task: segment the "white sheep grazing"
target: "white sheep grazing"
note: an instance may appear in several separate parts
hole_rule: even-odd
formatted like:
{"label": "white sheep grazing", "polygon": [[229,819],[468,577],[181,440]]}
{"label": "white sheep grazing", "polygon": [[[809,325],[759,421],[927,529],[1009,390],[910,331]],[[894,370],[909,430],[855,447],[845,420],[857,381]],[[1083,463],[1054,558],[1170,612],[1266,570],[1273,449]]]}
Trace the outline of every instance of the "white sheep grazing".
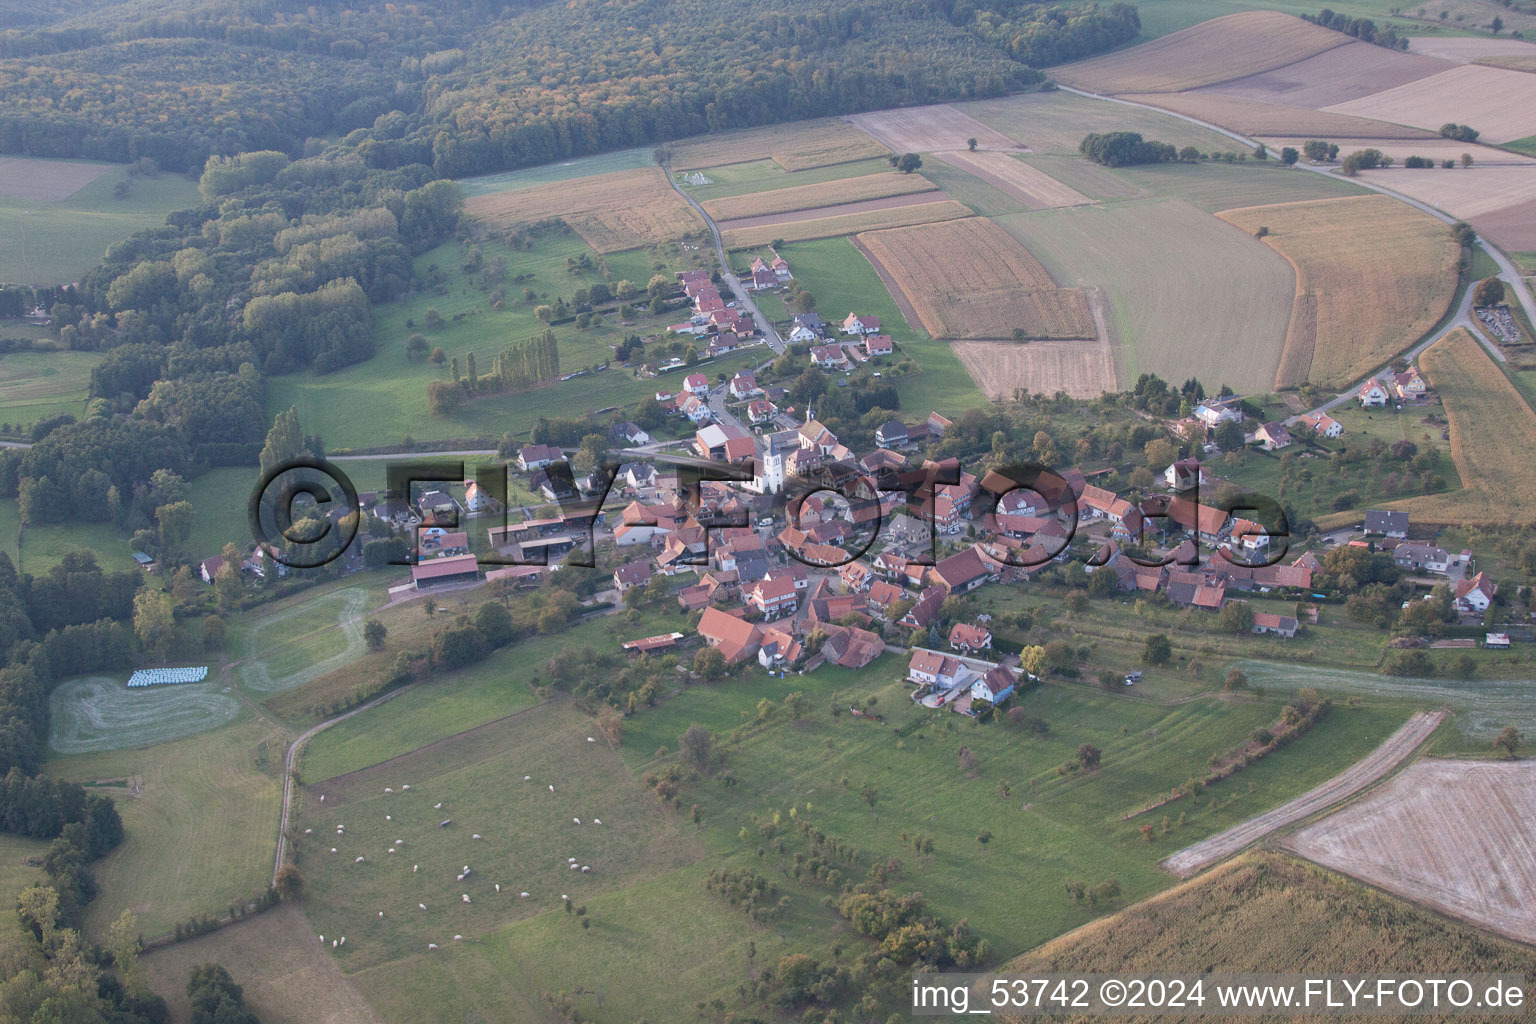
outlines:
{"label": "white sheep grazing", "polygon": [[393,794],[393,789],[389,787],[384,787],[384,794]]}
{"label": "white sheep grazing", "polygon": [[457,934],[452,939],[456,942],[463,941],[463,937],[461,934]]}
{"label": "white sheep grazing", "polygon": [[465,875],[469,874],[471,869],[467,864],[462,869]]}
{"label": "white sheep grazing", "polygon": [[392,855],[397,851],[392,847],[386,849],[386,854]]}
{"label": "white sheep grazing", "polygon": [[306,828],[304,834],[308,835],[312,834],[313,829],[311,829]]}
{"label": "white sheep grazing", "polygon": [[552,784],[548,786],[548,788],[549,792],[553,793],[554,792],[554,788]]}
{"label": "white sheep grazing", "polygon": [[378,913],[378,917],[379,919],[383,919],[384,915],[384,911],[379,911]]}
{"label": "white sheep grazing", "polygon": [[582,873],[587,873],[591,870],[589,866],[583,865],[581,868]]}
{"label": "white sheep grazing", "polygon": [[419,872],[419,865],[413,865],[413,873],[415,873]]}
{"label": "white sheep grazing", "polygon": [[397,839],[394,845],[397,846],[403,845],[404,839]]}
{"label": "white sheep grazing", "polygon": [[575,863],[570,863],[567,867],[571,870],[575,870],[580,866]]}
{"label": "white sheep grazing", "polygon": [[526,891],[520,891],[520,897],[525,899],[530,897],[530,893]]}
{"label": "white sheep grazing", "polygon": [[465,877],[462,873],[457,875],[456,876],[456,881],[462,882]]}
{"label": "white sheep grazing", "polygon": [[386,821],[392,821],[392,816],[388,815],[386,815]]}
{"label": "white sheep grazing", "polygon": [[463,903],[468,904],[472,902],[468,894],[462,894],[461,897]]}
{"label": "white sheep grazing", "polygon": [[337,941],[333,939],[331,945],[333,949],[337,949]]}
{"label": "white sheep grazing", "polygon": [[325,937],[322,933],[320,936],[319,934],[319,942],[323,945],[325,941]]}
{"label": "white sheep grazing", "polygon": [[364,857],[360,855],[360,856],[356,857],[354,863],[360,863],[364,862]]}
{"label": "white sheep grazing", "polygon": [[439,802],[435,804],[434,805],[434,809],[441,809],[443,803]]}
{"label": "white sheep grazing", "polygon": [[335,854],[338,852],[337,848],[331,848],[331,853]]}
{"label": "white sheep grazing", "polygon": [[593,822],[596,825],[602,825],[601,819],[595,818],[594,817]]}
{"label": "white sheep grazing", "polygon": [[401,786],[402,791],[409,791],[412,787],[408,784]]}
{"label": "white sheep grazing", "polygon": [[423,903],[418,903],[419,909],[420,909],[424,911],[427,909]]}
{"label": "white sheep grazing", "polygon": [[531,781],[531,776],[527,775],[524,776],[524,781]]}
{"label": "white sheep grazing", "polygon": [[570,897],[566,894],[562,894],[561,897],[562,900],[569,900]]}
{"label": "white sheep grazing", "polygon": [[500,891],[500,887],[499,883],[495,883],[494,886],[495,892],[499,893]]}
{"label": "white sheep grazing", "polygon": [[429,951],[434,951],[438,949],[437,944],[433,943],[429,943],[428,946]]}
{"label": "white sheep grazing", "polygon": [[344,946],[346,940],[346,936],[342,936],[339,941],[339,945]]}
{"label": "white sheep grazing", "polygon": [[324,802],[325,798],[326,797],[322,794],[319,798],[321,802]]}
{"label": "white sheep grazing", "polygon": [[590,737],[586,737],[586,742],[590,743],[594,743],[595,739],[594,738],[589,736]]}
{"label": "white sheep grazing", "polygon": [[472,834],[472,840],[479,840],[482,838],[480,834]]}
{"label": "white sheep grazing", "polygon": [[578,825],[580,825],[581,821],[579,817],[573,817],[573,822]]}

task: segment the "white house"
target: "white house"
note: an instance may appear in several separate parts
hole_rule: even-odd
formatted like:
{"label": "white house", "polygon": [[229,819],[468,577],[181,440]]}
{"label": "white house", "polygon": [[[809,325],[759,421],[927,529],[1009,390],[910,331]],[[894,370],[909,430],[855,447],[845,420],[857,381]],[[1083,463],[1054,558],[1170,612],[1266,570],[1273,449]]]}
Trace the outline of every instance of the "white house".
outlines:
{"label": "white house", "polygon": [[1454,595],[1457,609],[1463,613],[1481,614],[1487,610],[1492,601],[1497,586],[1482,572],[1478,572],[1475,576],[1456,584]]}
{"label": "white house", "polygon": [[1193,415],[1209,429],[1214,429],[1224,422],[1241,422],[1242,417],[1240,412],[1229,404],[1213,401],[1206,401],[1197,405],[1193,411]]}
{"label": "white house", "polygon": [[964,665],[959,659],[934,651],[919,648],[915,650],[909,662],[908,680],[915,682],[933,686],[940,689],[946,689],[953,686],[958,682],[965,671]]}
{"label": "white house", "polygon": [[684,388],[692,394],[701,396],[707,394],[709,388],[707,376],[699,372],[687,376],[684,381]]}
{"label": "white house", "polygon": [[477,482],[469,479],[465,484],[465,506],[469,512],[476,513],[492,509],[495,505],[495,500],[481,489]]}
{"label": "white house", "polygon": [[1387,390],[1377,381],[1372,379],[1365,382],[1357,393],[1357,399],[1362,407],[1370,408],[1375,407],[1383,407],[1388,403],[1389,397]]}
{"label": "white house", "polygon": [[880,334],[880,322],[877,316],[850,313],[845,319],[842,326],[843,334]]}

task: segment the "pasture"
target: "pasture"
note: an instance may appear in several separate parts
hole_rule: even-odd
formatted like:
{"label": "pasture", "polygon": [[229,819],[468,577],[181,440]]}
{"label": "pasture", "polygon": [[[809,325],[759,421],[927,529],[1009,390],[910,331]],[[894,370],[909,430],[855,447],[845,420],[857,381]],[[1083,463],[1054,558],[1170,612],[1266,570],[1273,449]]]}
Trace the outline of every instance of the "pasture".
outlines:
{"label": "pasture", "polygon": [[1272,387],[1284,343],[1294,289],[1294,275],[1285,261],[1256,241],[1179,199],[1155,199],[1045,211],[1000,218],[999,223],[1043,263],[1054,280],[1064,287],[1102,287],[1109,306],[1108,325],[1122,387],[1131,385],[1141,373],[1155,373],[1167,380],[1200,379],[1212,392],[1223,383],[1241,391],[1267,391]]}
{"label": "pasture", "polygon": [[353,983],[341,973],[334,959],[321,953],[317,939],[300,908],[287,903],[213,933],[146,953],[142,959],[151,988],[166,999],[175,1022],[190,1020],[190,1005],[186,993],[187,978],[195,967],[209,962],[225,964],[242,989],[246,1006],[266,1024],[382,1024],[382,1020],[365,1001]]}
{"label": "pasture", "polygon": [[[427,952],[429,942],[449,948],[456,933],[475,939],[510,921],[562,910],[562,892],[579,902],[698,860],[703,851],[681,820],[665,812],[624,769],[617,752],[601,741],[586,742],[595,731],[591,719],[565,702],[553,702],[361,772],[307,788],[298,825],[314,834],[301,834],[294,850],[306,879],[306,914],[318,933],[349,940],[334,955],[347,973]],[[591,871],[570,870],[568,856]],[[467,863],[472,874],[458,879]]]}
{"label": "pasture", "polygon": [[110,751],[49,760],[46,772],[68,780],[129,779],[140,788],[137,793],[115,788],[106,791],[115,797],[127,833],[123,844],[92,868],[102,892],[87,908],[86,925],[97,936],[125,909],[133,909],[146,938],[170,932],[176,923],[196,915],[225,913],[233,902],[258,896],[269,883],[280,797],[283,743],[266,723],[250,720],[228,728],[143,749]]}
{"label": "pasture", "polygon": [[56,351],[22,351],[0,354],[0,421],[18,426],[31,424],[53,415],[65,413],[81,416],[87,399],[91,369],[101,360],[101,354],[60,350]]}
{"label": "pasture", "polygon": [[286,602],[240,619],[232,633],[231,654],[236,660],[233,671],[243,689],[263,696],[296,688],[354,661],[363,654],[362,625],[366,609],[384,595],[357,587],[333,590],[312,599]]}
{"label": "pasture", "polygon": [[693,209],[668,184],[665,171],[659,168],[644,168],[596,175],[586,178],[470,197],[465,204],[466,213],[500,229],[560,217],[598,253],[611,253],[675,240],[703,228]]}
{"label": "pasture", "polygon": [[891,166],[885,158],[866,158],[843,163],[788,172],[771,159],[764,158],[697,169],[708,179],[709,184],[689,184],[683,171],[674,171],[674,179],[688,194],[701,201],[725,198],[765,191],[775,191],[812,184],[837,182],[847,178],[855,178],[890,172]]}
{"label": "pasture", "polygon": [[993,151],[981,152],[953,151],[936,154],[938,159],[959,168],[992,185],[1023,204],[1027,210],[1087,204],[1091,199],[1036,167],[1004,153]]}
{"label": "pasture", "polygon": [[727,249],[747,248],[764,245],[775,239],[790,241],[806,241],[850,235],[865,231],[950,220],[971,216],[971,209],[958,202],[946,199],[939,201],[928,201],[856,213],[790,220],[786,219],[762,225],[723,230],[721,235]]}
{"label": "pasture", "polygon": [[1503,935],[1526,942],[1536,940],[1536,843],[1529,826],[1536,812],[1536,766],[1531,763],[1481,763],[1458,761],[1419,761],[1364,798],[1300,830],[1284,846],[1310,860]]}
{"label": "pasture", "polygon": [[[47,883],[41,865],[49,844],[40,840],[30,840],[8,835],[0,838],[0,895],[14,903],[19,892],[32,886]],[[25,962],[15,958],[22,955],[22,949],[35,945],[35,939],[25,931],[18,915],[7,915],[8,920],[0,924],[0,956],[6,957],[9,964]],[[25,861],[29,858],[36,858],[37,867],[29,867]]]}
{"label": "pasture", "polygon": [[671,166],[680,171],[726,164],[770,159],[786,171],[798,171],[887,155],[886,147],[848,121],[837,118],[823,118],[704,136],[668,144]]}
{"label": "pasture", "polygon": [[[1018,94],[1001,98],[973,101],[956,108],[1002,132],[1028,148],[1030,162],[1041,154],[1067,156],[1091,170],[1084,173],[1111,172],[1080,159],[1078,146],[1088,132],[1132,131],[1180,147],[1191,145],[1204,152],[1232,149],[1233,141],[1223,135],[1157,111],[1111,103],[1066,92],[1056,91]],[[1069,178],[1061,179],[1086,194],[1095,195],[1093,189],[1076,184]]]}
{"label": "pasture", "polygon": [[1521,454],[1536,442],[1536,413],[1466,329],[1457,329],[1426,350],[1419,359],[1420,368],[1442,400],[1449,427],[1452,456],[1464,489],[1458,492],[1405,499],[1390,506],[1409,510],[1417,520],[1469,525],[1502,522],[1529,522],[1536,513],[1536,486]]}
{"label": "pasture", "polygon": [[[1459,250],[1442,222],[1387,196],[1364,196],[1227,210],[1218,216],[1251,236],[1264,226],[1270,230],[1264,241],[1295,267],[1296,303],[1286,343],[1284,383],[1298,383],[1304,360],[1308,368],[1303,379],[1340,387],[1386,364],[1396,353],[1412,345],[1442,318],[1454,297],[1457,285]],[[1311,344],[1310,361],[1304,355]]]}
{"label": "pasture", "polygon": [[1126,94],[1122,98],[1163,108],[1170,111],[1213,123],[1250,137],[1275,136],[1290,139],[1328,138],[1336,136],[1370,136],[1385,139],[1428,139],[1439,137],[1423,129],[1360,117],[1226,95],[1221,92],[1203,89],[1189,92]]}
{"label": "pasture", "polygon": [[616,172],[635,170],[654,166],[651,147],[637,147],[502,173],[458,179],[457,183],[466,197],[488,195]]}
{"label": "pasture", "polygon": [[[1281,854],[1257,851],[1011,960],[1002,970],[1017,975],[1055,971],[1197,973],[1216,965],[1223,971],[1411,974],[1505,972],[1529,975],[1536,963],[1530,949],[1486,935],[1331,872]],[[1183,1021],[1202,1018],[1165,1013],[1158,1020]]]}
{"label": "pasture", "polygon": [[1022,330],[1028,338],[1082,339],[1096,336],[1085,297],[1079,289],[1058,288],[1044,267],[1017,241],[989,219],[969,218],[946,223],[859,234],[856,240],[870,258],[892,276],[931,336],[952,339],[1002,339]]}
{"label": "pasture", "polygon": [[1024,148],[1017,140],[997,131],[954,106],[948,104],[902,108],[852,115],[850,121],[897,153],[966,150],[971,139],[975,139],[978,150],[1012,151]]}
{"label": "pasture", "polygon": [[1290,64],[1206,87],[1203,91],[1237,99],[1281,104],[1302,108],[1323,108],[1352,101],[1452,69],[1453,63],[1422,55],[1409,54],[1360,41],[1350,41]]}
{"label": "pasture", "polygon": [[1350,42],[1350,37],[1275,11],[1251,11],[1218,17],[1146,43],[1052,69],[1053,77],[1069,85],[1099,94],[1175,92],[1196,88],[1289,65]]}
{"label": "pasture", "polygon": [[1325,110],[1395,122],[1433,130],[1447,122],[1470,124],[1480,131],[1483,141],[1495,144],[1536,134],[1536,76],[1510,70],[1476,65],[1460,65],[1445,71],[1351,101],[1330,105]]}
{"label": "pasture", "polygon": [[890,171],[828,181],[704,201],[703,207],[717,222],[806,210],[860,201],[932,191],[934,184],[921,176]]}
{"label": "pasture", "polygon": [[49,751],[62,755],[94,754],[117,750],[146,748],[214,730],[238,719],[244,709],[238,699],[229,694],[224,680],[216,675],[207,682],[128,690],[126,670],[119,677],[91,676],[69,680],[56,687],[50,695]]}
{"label": "pasture", "polygon": [[0,243],[0,282],[44,285],[71,283],[97,264],[108,246],[138,231],[159,227],[170,212],[194,206],[199,202],[195,184],[182,175],[162,174],[155,177],[136,176],[126,198],[114,198],[114,189],[124,170],[121,166],[69,160],[65,161],[6,156],[0,171]]}

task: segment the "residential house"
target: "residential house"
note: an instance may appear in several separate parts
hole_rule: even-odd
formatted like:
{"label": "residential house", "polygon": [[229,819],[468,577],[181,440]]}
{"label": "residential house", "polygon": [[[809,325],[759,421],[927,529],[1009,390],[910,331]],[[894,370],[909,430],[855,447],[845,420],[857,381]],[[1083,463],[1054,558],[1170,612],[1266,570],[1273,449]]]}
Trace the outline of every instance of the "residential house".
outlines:
{"label": "residential house", "polygon": [[974,546],[941,560],[927,571],[931,580],[946,587],[952,593],[963,594],[980,586],[987,581],[989,570]]}
{"label": "residential house", "polygon": [[885,650],[885,643],[877,633],[857,627],[836,625],[822,628],[827,636],[820,653],[827,661],[848,669],[861,669],[879,657]]}
{"label": "residential house", "polygon": [[874,435],[876,444],[883,449],[888,449],[900,447],[906,444],[908,440],[907,428],[899,420],[891,420],[877,427]]}
{"label": "residential house", "polygon": [[706,643],[720,651],[728,664],[737,664],[756,653],[760,645],[762,633],[756,626],[739,617],[713,607],[706,607],[697,628],[699,635]]}
{"label": "residential house", "polygon": [[884,580],[874,580],[869,584],[866,594],[866,606],[871,614],[885,620],[894,605],[905,598],[905,592],[902,587]]}
{"label": "residential house", "polygon": [[1088,485],[1084,489],[1079,501],[1079,516],[1084,519],[1106,519],[1113,523],[1120,523],[1135,507],[1129,502],[1120,498],[1112,492],[1096,486]]}
{"label": "residential house", "polygon": [[940,652],[919,648],[914,650],[909,661],[908,674],[907,678],[911,681],[943,690],[952,687],[957,684],[966,672],[964,664],[958,659]]}
{"label": "residential house", "polygon": [[559,448],[549,445],[537,444],[524,447],[519,451],[518,460],[519,468],[524,472],[529,472],[546,467],[556,462],[565,461],[565,457]]}
{"label": "residential house", "polygon": [[690,393],[701,397],[707,394],[709,389],[708,378],[704,373],[694,373],[686,376],[684,380],[684,389]]}
{"label": "residential house", "polygon": [[992,638],[991,631],[981,625],[969,623],[955,623],[948,638],[950,647],[967,653],[982,650],[991,650]]}
{"label": "residential house", "polygon": [[1265,612],[1256,612],[1253,617],[1252,632],[1256,634],[1268,634],[1291,638],[1296,636],[1298,629],[1298,620],[1294,617]]}
{"label": "residential house", "polygon": [[705,353],[707,357],[714,358],[724,355],[736,350],[742,343],[741,339],[733,332],[723,331],[712,336],[707,344]]}
{"label": "residential house", "polygon": [[880,319],[876,316],[851,313],[843,320],[842,331],[846,334],[878,334],[880,330]]}
{"label": "residential house", "polygon": [[1364,533],[1380,535],[1390,538],[1405,539],[1408,534],[1410,523],[1410,516],[1408,512],[1393,510],[1367,510],[1365,514]]}
{"label": "residential house", "polygon": [[653,575],[649,561],[638,560],[622,564],[614,570],[613,577],[614,589],[621,594],[634,587],[647,585]]}
{"label": "residential house", "polygon": [[493,510],[497,504],[496,500],[489,494],[484,491],[475,480],[467,480],[465,484],[465,507],[471,513],[478,513]]}
{"label": "residential house", "polygon": [[1011,670],[1001,665],[996,665],[972,683],[970,694],[972,701],[985,701],[995,705],[1001,703],[1014,693],[1016,686],[1016,678]]}
{"label": "residential house", "polygon": [[223,556],[213,556],[202,561],[199,567],[199,574],[204,583],[211,584],[215,581],[217,574],[224,564]]}
{"label": "residential house", "polygon": [[1197,458],[1187,457],[1170,464],[1163,472],[1165,484],[1170,490],[1182,491],[1199,485],[1203,487],[1209,480]]}
{"label": "residential house", "polygon": [[839,578],[849,591],[862,593],[868,589],[874,581],[873,572],[868,565],[858,561],[852,561],[841,565],[838,569]]}
{"label": "residential house", "polygon": [[733,397],[740,400],[745,400],[763,394],[763,389],[759,387],[755,378],[755,374],[749,371],[740,371],[730,380],[729,391]]}
{"label": "residential house", "polygon": [[1393,390],[1399,399],[1405,402],[1422,400],[1427,393],[1428,389],[1426,382],[1413,366],[1409,366],[1404,372],[1393,374],[1392,384]]}
{"label": "residential house", "polygon": [[1448,552],[1434,545],[1423,543],[1404,542],[1397,545],[1392,551],[1393,563],[1404,570],[1445,574],[1453,557]]}
{"label": "residential house", "polygon": [[747,410],[748,421],[755,425],[771,421],[778,411],[776,406],[770,401],[766,399],[760,399],[749,403]]}
{"label": "residential house", "polygon": [[847,369],[850,364],[842,345],[838,343],[833,343],[814,347],[810,349],[811,364],[822,369]]}
{"label": "residential house", "polygon": [[1226,422],[1241,422],[1242,414],[1236,406],[1236,398],[1228,401],[1214,400],[1203,401],[1194,408],[1193,415],[1208,429],[1213,430]]}
{"label": "residential house", "polygon": [[795,343],[807,343],[817,341],[824,336],[824,323],[817,313],[802,313],[794,316],[793,326],[788,336],[788,340]]}
{"label": "residential house", "polygon": [[927,628],[933,625],[938,619],[941,606],[948,594],[947,589],[941,586],[933,586],[923,591],[918,599],[899,621],[901,625],[911,628]]}
{"label": "residential house", "polygon": [[754,269],[744,282],[750,290],[759,291],[777,289],[781,283],[778,277],[767,266],[758,269]]}
{"label": "residential house", "polygon": [[702,398],[695,394],[688,394],[680,402],[678,408],[686,418],[696,425],[709,421],[714,417],[708,405]]}
{"label": "residential house", "polygon": [[1241,551],[1244,555],[1250,558],[1268,550],[1270,536],[1266,527],[1260,524],[1237,516],[1233,521],[1229,532],[1234,548]]}
{"label": "residential house", "polygon": [[1226,512],[1216,507],[1194,502],[1183,498],[1175,498],[1167,503],[1166,520],[1185,532],[1195,534],[1201,541],[1214,544],[1219,540],[1224,532],[1228,517]]}
{"label": "residential house", "polygon": [[1356,395],[1358,401],[1361,407],[1368,408],[1383,407],[1387,405],[1389,398],[1386,388],[1377,380],[1371,379],[1362,384]]}
{"label": "residential house", "polygon": [[777,617],[792,613],[799,607],[799,592],[792,579],[781,579],[774,580],[762,579],[745,592],[747,603],[767,617]]}
{"label": "residential house", "polygon": [[651,443],[652,437],[648,432],[634,423],[626,421],[615,425],[612,432],[614,437],[633,445],[643,445]]}
{"label": "residential house", "polygon": [[790,631],[774,626],[768,626],[761,629],[760,645],[757,652],[757,658],[760,665],[770,671],[780,671],[798,662],[801,658],[803,653],[802,645]]}
{"label": "residential house", "polygon": [[1496,592],[1496,584],[1481,571],[1474,576],[1457,583],[1454,590],[1454,598],[1457,610],[1463,614],[1482,614],[1488,609]]}
{"label": "residential house", "polygon": [[1344,431],[1343,425],[1325,413],[1309,413],[1299,417],[1297,422],[1300,427],[1311,432],[1316,436],[1332,439],[1340,437]]}
{"label": "residential house", "polygon": [[866,357],[873,358],[879,356],[888,356],[893,354],[894,348],[891,336],[887,334],[865,335],[863,343],[863,347]]}
{"label": "residential house", "polygon": [[1265,451],[1273,451],[1290,445],[1293,441],[1292,436],[1287,428],[1278,422],[1262,424],[1255,433],[1255,439]]}

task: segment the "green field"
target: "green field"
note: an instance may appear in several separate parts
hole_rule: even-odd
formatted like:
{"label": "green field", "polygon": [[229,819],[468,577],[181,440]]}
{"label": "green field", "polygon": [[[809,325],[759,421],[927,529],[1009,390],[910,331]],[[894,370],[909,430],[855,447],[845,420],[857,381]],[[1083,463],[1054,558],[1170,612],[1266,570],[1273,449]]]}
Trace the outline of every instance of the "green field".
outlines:
{"label": "green field", "polygon": [[1117,342],[1120,385],[1130,387],[1141,373],[1154,373],[1169,381],[1198,377],[1210,392],[1224,384],[1241,391],[1265,391],[1272,387],[1291,313],[1295,284],[1291,265],[1261,243],[1180,199],[1159,198],[1094,206],[1042,211],[999,218],[998,222],[1028,248],[1063,286],[1103,287],[1112,311],[1111,332]]}
{"label": "green field", "polygon": [[873,158],[791,172],[786,171],[770,158],[699,169],[712,182],[707,185],[690,185],[678,178],[678,182],[688,194],[701,202],[752,193],[782,189],[889,171],[892,166],[884,159]]}
{"label": "green field", "polygon": [[368,606],[383,595],[357,587],[332,591],[312,600],[289,604],[240,620],[232,636],[232,655],[239,659],[235,674],[245,690],[264,695],[299,687],[359,657],[364,651],[362,636],[363,615]]}
{"label": "green field", "polygon": [[137,797],[115,787],[111,790],[123,819],[127,838],[117,850],[91,867],[102,889],[87,910],[86,925],[97,935],[126,908],[134,909],[146,938],[171,931],[176,923],[195,915],[225,913],[232,902],[260,894],[270,878],[280,795],[282,746],[264,723],[249,721],[230,728],[149,748],[54,759],[46,766],[50,775],[71,780],[138,778],[143,790]]}
{"label": "green field", "polygon": [[1106,102],[1061,91],[1023,94],[959,104],[957,108],[1028,147],[1032,154],[1078,156],[1081,139],[1089,132],[1133,131],[1180,148],[1190,144],[1203,152],[1231,150],[1238,145],[1230,138],[1167,114],[1145,108]]}
{"label": "green field", "polygon": [[[799,280],[815,295],[822,318],[838,323],[850,312],[871,313],[881,318],[882,330],[891,334],[901,356],[911,357],[922,372],[895,381],[906,414],[924,416],[932,410],[954,419],[968,409],[986,405],[986,399],[946,343],[931,340],[920,327],[908,324],[871,265],[845,238],[789,243],[781,250]],[[779,297],[771,295],[760,301],[765,313],[778,320],[788,316]]]}
{"label": "green field", "polygon": [[[77,521],[68,523],[26,527],[20,534],[19,558],[14,558],[18,568],[37,576],[60,562],[71,551],[88,550],[95,553],[98,564],[108,570],[135,568],[128,537],[120,532],[110,523]],[[16,499],[0,500],[0,530],[6,531],[7,542],[17,538],[10,524],[16,521]],[[8,548],[14,556],[16,548]]]}
{"label": "green field", "polygon": [[70,755],[149,747],[221,727],[239,718],[244,708],[218,677],[216,667],[207,682],[129,690],[126,686],[128,672],[112,677],[94,676],[71,680],[57,686],[50,695],[50,751]]}
{"label": "green field", "polygon": [[24,351],[0,354],[0,422],[16,425],[27,424],[61,413],[82,416],[87,397],[91,370],[101,359],[100,354],[68,351]]}
{"label": "green field", "polygon": [[[1143,31],[1137,42],[1147,41],[1213,18],[1256,9],[1256,5],[1248,0],[1142,0],[1137,5]],[[1378,25],[1389,25],[1402,34],[1416,34],[1422,32],[1441,32],[1440,28],[1408,18],[1392,16],[1399,10],[1411,10],[1384,0],[1344,0],[1329,6],[1340,13],[1374,19]],[[1304,0],[1267,0],[1263,8],[1298,14],[1317,14],[1317,6]],[[1442,33],[1447,35],[1470,34],[1446,28]]]}
{"label": "green field", "polygon": [[457,182],[466,196],[470,197],[525,188],[611,172],[653,166],[652,151],[649,147],[638,147],[519,170],[461,179]]}
{"label": "green field", "polygon": [[1365,190],[1343,179],[1286,167],[1273,160],[1231,164],[1215,162],[1163,164],[1118,169],[1114,173],[1137,187],[1153,194],[1184,200],[1209,213],[1245,206],[1272,204],[1366,194]]}
{"label": "green field", "polygon": [[[0,197],[0,282],[23,284],[56,284],[73,282],[98,263],[108,246],[138,231],[160,226],[168,213],[196,205],[199,201],[195,184],[183,176],[166,173],[153,178],[136,177],[129,195],[120,201],[113,196],[115,183],[123,174],[118,165],[99,165],[107,168],[106,172],[65,199],[49,202]],[[36,160],[37,174],[46,176],[54,160]]]}
{"label": "green field", "polygon": [[[437,265],[445,279],[442,293],[427,289],[408,299],[380,305],[375,312],[377,355],[365,362],[322,377],[299,373],[269,380],[269,409],[297,408],[305,430],[321,434],[330,449],[395,444],[407,436],[422,440],[469,437],[497,438],[506,431],[524,437],[541,416],[557,417],[614,406],[631,406],[657,389],[658,381],[637,378],[621,367],[565,382],[556,382],[524,393],[483,397],[468,402],[454,415],[434,417],[428,413],[426,390],[429,380],[449,378],[450,364],[410,363],[403,353],[407,338],[421,329],[427,309],[435,306],[449,323],[427,337],[467,372],[467,356],[473,352],[482,372],[489,372],[494,356],[509,344],[542,333],[544,326],[520,297],[523,288],[532,287],[544,302],[604,279],[596,272],[577,275],[567,269],[566,259],[581,256],[599,259],[577,235],[562,233],[541,238],[532,251],[510,250],[498,243],[483,244],[486,262],[505,255],[511,276],[532,275],[523,281],[509,281],[506,309],[493,311],[488,294],[474,287],[459,267],[463,257],[456,243],[439,246],[415,260],[418,275]],[[571,323],[556,327],[563,373],[609,360],[613,346],[628,334],[650,335],[681,318],[680,310],[661,317],[642,316],[630,326],[607,322],[580,332]],[[765,351],[748,349],[702,367],[709,373],[729,372],[761,362]],[[619,263],[642,290],[654,270],[645,263],[652,257],[641,253]]]}

